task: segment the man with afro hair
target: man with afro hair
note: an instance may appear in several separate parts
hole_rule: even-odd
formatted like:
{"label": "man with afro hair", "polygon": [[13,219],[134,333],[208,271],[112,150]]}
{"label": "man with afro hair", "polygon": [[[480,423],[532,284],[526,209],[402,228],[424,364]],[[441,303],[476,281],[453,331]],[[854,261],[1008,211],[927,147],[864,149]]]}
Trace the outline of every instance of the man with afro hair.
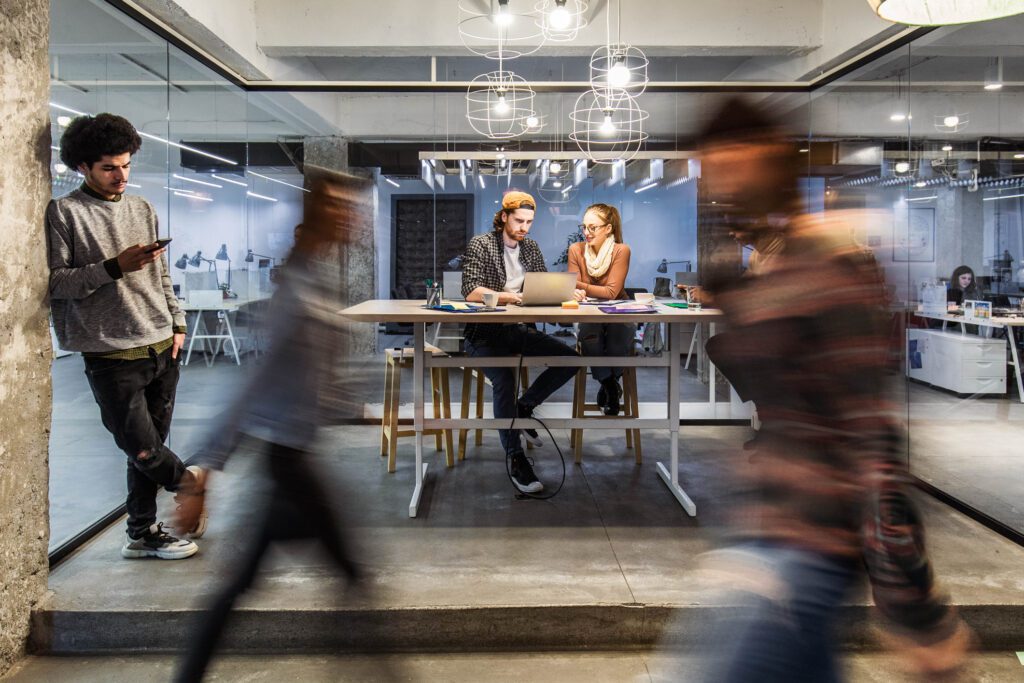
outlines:
{"label": "man with afro hair", "polygon": [[[171,286],[164,246],[157,242],[158,227],[155,209],[144,198],[126,194],[132,156],[141,146],[141,138],[131,123],[122,117],[105,113],[74,118],[61,137],[60,159],[85,177],[81,187],[50,202],[46,214],[50,302],[55,331],[62,349],[82,352],[87,376],[103,422],[127,457],[127,537],[121,551],[124,558],[183,559],[199,550],[191,540],[174,537],[157,522],[156,496],[160,486],[180,496],[202,496],[205,474],[200,468],[186,468],[177,455],[164,444],[170,427],[179,372],[178,359],[186,335],[185,318]],[[205,516],[194,529],[178,530],[196,538],[205,530]]]}

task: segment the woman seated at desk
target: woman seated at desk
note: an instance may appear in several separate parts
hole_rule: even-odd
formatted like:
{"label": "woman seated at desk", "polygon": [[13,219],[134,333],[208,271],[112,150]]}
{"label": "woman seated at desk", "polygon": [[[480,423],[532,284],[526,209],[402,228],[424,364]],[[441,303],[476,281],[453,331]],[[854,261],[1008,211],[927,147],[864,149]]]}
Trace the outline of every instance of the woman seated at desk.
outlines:
{"label": "woman seated at desk", "polygon": [[983,293],[976,280],[973,270],[968,265],[961,265],[954,270],[950,282],[950,288],[948,294],[947,300],[958,304],[962,304],[964,300],[984,300]]}
{"label": "woman seated at desk", "polygon": [[[630,248],[622,242],[621,217],[616,207],[599,203],[590,206],[585,212],[580,228],[585,241],[571,245],[568,254],[568,272],[577,273],[575,297],[579,301],[588,297],[607,300],[625,298],[624,286],[629,267]],[[612,323],[580,323],[579,328],[579,341],[582,354],[586,356],[628,356],[633,348],[636,329],[634,324]],[[621,390],[618,380],[622,373],[622,368],[592,367],[590,372],[602,384],[597,397],[597,403],[606,415],[614,416],[619,413]]]}

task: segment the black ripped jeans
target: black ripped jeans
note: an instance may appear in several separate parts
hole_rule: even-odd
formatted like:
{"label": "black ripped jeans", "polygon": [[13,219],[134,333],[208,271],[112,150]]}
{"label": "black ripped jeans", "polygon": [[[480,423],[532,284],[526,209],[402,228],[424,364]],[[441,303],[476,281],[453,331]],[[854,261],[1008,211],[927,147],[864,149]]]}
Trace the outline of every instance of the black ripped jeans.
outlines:
{"label": "black ripped jeans", "polygon": [[156,496],[160,486],[172,491],[176,489],[185,471],[185,466],[175,453],[164,445],[170,427],[179,375],[178,360],[171,357],[172,348],[160,354],[151,353],[149,358],[132,360],[85,357],[85,371],[95,399],[100,409],[103,424],[113,436],[117,445],[127,456],[127,507],[129,536],[141,537],[157,519]]}

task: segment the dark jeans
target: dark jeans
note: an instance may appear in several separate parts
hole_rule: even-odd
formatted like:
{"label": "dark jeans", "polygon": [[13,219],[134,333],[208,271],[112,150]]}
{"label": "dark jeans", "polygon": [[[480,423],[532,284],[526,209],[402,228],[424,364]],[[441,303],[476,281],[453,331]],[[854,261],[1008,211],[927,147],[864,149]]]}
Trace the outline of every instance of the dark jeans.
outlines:
{"label": "dark jeans", "polygon": [[256,521],[255,526],[245,525],[240,531],[240,541],[230,549],[238,556],[230,569],[226,572],[222,588],[198,619],[193,630],[189,647],[175,680],[181,682],[201,681],[235,602],[245,592],[255,579],[260,562],[272,541],[314,539],[319,540],[335,564],[349,580],[359,580],[360,574],[351,557],[349,545],[331,502],[331,496],[323,481],[311,464],[307,453],[277,444],[257,442],[256,448],[267,452],[267,470],[270,481],[269,505],[257,500],[252,516]]}
{"label": "dark jeans", "polygon": [[[635,344],[636,325],[631,323],[580,323],[579,328],[579,340],[583,356],[626,356],[631,354]],[[591,372],[593,377],[600,382],[613,378],[619,378],[622,374],[622,368],[598,367],[592,367]]]}
{"label": "dark jeans", "polygon": [[141,537],[157,519],[156,496],[160,486],[175,491],[186,468],[176,454],[164,444],[170,428],[179,373],[178,360],[171,357],[172,350],[168,349],[164,353],[137,360],[85,358],[85,371],[95,399],[100,409],[103,424],[113,436],[116,444],[127,456],[127,495],[128,531],[132,537]]}
{"label": "dark jeans", "polygon": [[[541,332],[530,324],[505,325],[500,336],[487,343],[473,344],[467,341],[465,346],[467,354],[472,357],[505,356],[566,356],[577,355],[574,350],[557,339]],[[513,418],[516,414],[516,401],[515,392],[517,380],[515,368],[503,367],[499,368],[482,368],[492,385],[494,417],[499,418]],[[539,405],[555,391],[575,376],[578,367],[550,367],[532,381],[528,389],[519,400],[520,404],[532,409]],[[499,430],[499,436],[503,449],[507,452],[521,451],[522,447],[519,430]]]}
{"label": "dark jeans", "polygon": [[714,653],[707,681],[717,683],[777,682],[838,683],[841,674],[836,660],[836,636],[834,632],[840,606],[856,575],[854,562],[844,563],[813,552],[766,543],[750,543],[719,552],[719,560],[725,571],[734,570],[749,590],[736,592],[713,629],[714,639],[711,646]]}

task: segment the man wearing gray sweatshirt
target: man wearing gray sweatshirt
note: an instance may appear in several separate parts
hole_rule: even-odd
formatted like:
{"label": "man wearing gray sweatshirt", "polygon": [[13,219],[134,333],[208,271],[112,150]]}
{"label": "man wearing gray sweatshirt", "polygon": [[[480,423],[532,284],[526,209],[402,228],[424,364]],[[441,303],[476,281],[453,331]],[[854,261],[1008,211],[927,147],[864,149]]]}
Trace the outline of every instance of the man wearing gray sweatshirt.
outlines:
{"label": "man wearing gray sweatshirt", "polygon": [[[170,535],[157,520],[156,494],[161,486],[182,496],[202,494],[205,473],[200,468],[188,468],[164,443],[169,432],[179,374],[178,357],[185,338],[185,319],[172,289],[163,244],[158,244],[156,210],[143,198],[125,194],[132,156],[141,147],[141,138],[128,120],[110,113],[74,118],[61,138],[60,158],[70,168],[76,169],[86,177],[80,188],[50,202],[46,214],[50,302],[55,331],[62,348],[83,353],[85,370],[104,424],[128,458],[127,481],[128,530],[121,556],[132,558],[184,559],[198,552],[194,542]],[[205,518],[188,534],[195,539],[205,528]]]}

